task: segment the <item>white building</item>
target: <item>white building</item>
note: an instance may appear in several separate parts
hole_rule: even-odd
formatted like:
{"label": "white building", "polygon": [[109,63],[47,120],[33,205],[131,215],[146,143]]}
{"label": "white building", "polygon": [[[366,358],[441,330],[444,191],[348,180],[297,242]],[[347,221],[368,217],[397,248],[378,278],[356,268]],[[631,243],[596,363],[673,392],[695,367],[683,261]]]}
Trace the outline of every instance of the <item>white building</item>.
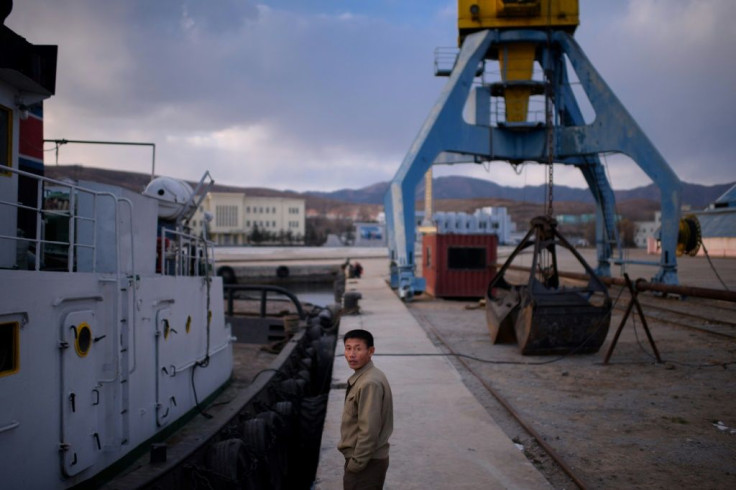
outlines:
{"label": "white building", "polygon": [[634,241],[637,248],[647,248],[649,243],[656,239],[658,233],[661,226],[661,212],[656,210],[654,221],[641,221],[635,222],[635,228]]}
{"label": "white building", "polygon": [[500,244],[506,244],[511,243],[511,234],[515,229],[515,225],[510,219],[506,207],[485,207],[475,211],[472,215],[462,212],[436,212],[433,217],[437,228],[437,233],[444,234],[494,234],[498,236],[498,240]]}
{"label": "white building", "polygon": [[699,220],[702,236],[702,246],[698,252],[700,256],[704,255],[706,250],[710,256],[727,257],[736,257],[736,185],[734,185],[714,202],[705,210],[694,213]]}
{"label": "white building", "polygon": [[[514,244],[513,235],[516,231],[516,226],[509,216],[507,208],[503,207],[485,207],[476,210],[472,215],[462,212],[434,212],[433,219],[437,234],[497,234],[499,244]],[[425,212],[421,210],[415,210],[416,240],[421,242],[422,236],[421,230],[424,219]],[[385,229],[386,224],[385,213],[381,212],[377,217],[377,223]]]}
{"label": "white building", "polygon": [[262,241],[268,243],[303,244],[306,227],[304,199],[275,197],[253,197],[240,193],[210,192],[203,200],[192,221],[193,230],[199,234],[205,225],[205,213],[212,217],[207,226],[208,237],[219,245],[245,245],[253,242],[254,232],[263,237]]}

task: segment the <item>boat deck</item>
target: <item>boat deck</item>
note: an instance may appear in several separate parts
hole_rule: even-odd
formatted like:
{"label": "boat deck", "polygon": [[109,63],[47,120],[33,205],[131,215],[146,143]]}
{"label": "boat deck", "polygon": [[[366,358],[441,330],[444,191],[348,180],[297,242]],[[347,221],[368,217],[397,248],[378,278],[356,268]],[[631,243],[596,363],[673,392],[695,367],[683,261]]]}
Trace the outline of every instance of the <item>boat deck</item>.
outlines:
{"label": "boat deck", "polygon": [[[362,328],[373,332],[376,344],[375,365],[384,371],[391,383],[394,401],[394,432],[391,438],[390,463],[385,488],[417,489],[434,488],[451,482],[452,488],[551,488],[546,480],[500,428],[464,384],[457,370],[432,342],[407,308],[389,287],[382,267],[366,267],[367,274],[359,280],[349,280],[345,291],[360,290],[360,315],[344,316],[341,321],[340,335],[353,328]],[[341,489],[344,459],[336,448],[345,391],[343,383],[352,373],[342,356],[342,343],[338,342],[333,370],[333,386],[330,391],[315,489]]]}

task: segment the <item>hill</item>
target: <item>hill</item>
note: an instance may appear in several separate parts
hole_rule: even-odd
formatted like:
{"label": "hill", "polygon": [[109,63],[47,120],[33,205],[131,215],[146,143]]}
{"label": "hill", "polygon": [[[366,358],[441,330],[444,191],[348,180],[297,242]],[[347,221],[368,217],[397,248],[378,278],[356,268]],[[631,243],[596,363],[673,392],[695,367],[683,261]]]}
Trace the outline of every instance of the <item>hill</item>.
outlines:
{"label": "hill", "polygon": [[[383,208],[382,204],[344,202],[333,198],[308,195],[291,191],[282,191],[259,187],[238,187],[214,183],[213,192],[241,192],[256,197],[287,197],[304,198],[307,211],[307,215],[317,215],[339,217],[355,217],[359,219],[368,220],[375,217]],[[92,181],[110,185],[117,185],[136,192],[142,192],[151,179],[150,174],[92,167],[77,165],[64,165],[58,166],[46,165],[45,170],[45,176],[56,180],[69,179],[76,181]],[[195,187],[197,183],[189,181],[190,186]]]}
{"label": "hill", "polygon": [[[457,176],[435,178],[434,187],[435,209],[439,211],[462,211],[471,212],[480,207],[489,206],[506,206],[513,220],[524,223],[532,216],[543,213],[543,207],[546,200],[545,186],[507,187],[486,180]],[[296,197],[305,199],[308,215],[354,218],[360,220],[372,219],[382,210],[383,199],[389,185],[387,181],[356,189],[345,189],[332,192],[309,191],[302,193],[257,187],[238,187],[214,183],[214,192],[243,192],[252,196],[275,197]],[[74,165],[50,166],[46,166],[46,175],[51,178],[95,181],[122,186],[135,191],[142,191],[150,180],[149,174]],[[617,213],[633,221],[651,220],[659,206],[659,189],[653,184],[643,187],[615,192],[617,207]],[[555,213],[577,214],[594,212],[594,202],[588,189],[554,186]],[[682,202],[694,209],[703,209],[729,189],[734,183],[706,186],[697,184],[683,183]],[[424,185],[423,180],[418,187],[416,195],[417,209],[423,209]]]}
{"label": "hill", "polygon": [[[452,199],[471,199],[488,198],[537,203],[544,203],[546,199],[546,189],[544,185],[519,187],[502,186],[490,181],[460,176],[448,176],[435,178],[433,186],[435,200]],[[346,189],[330,192],[309,191],[304,194],[322,198],[359,203],[381,204],[389,185],[387,181],[358,189]],[[694,209],[701,209],[706,207],[730,188],[734,182],[709,186],[687,183],[682,183],[682,203]],[[647,200],[660,202],[660,189],[654,184],[627,190],[614,191],[617,203],[633,200]],[[593,196],[588,189],[557,185],[553,188],[556,201],[567,201],[594,204]],[[424,181],[417,186],[416,199],[422,201],[424,194]]]}

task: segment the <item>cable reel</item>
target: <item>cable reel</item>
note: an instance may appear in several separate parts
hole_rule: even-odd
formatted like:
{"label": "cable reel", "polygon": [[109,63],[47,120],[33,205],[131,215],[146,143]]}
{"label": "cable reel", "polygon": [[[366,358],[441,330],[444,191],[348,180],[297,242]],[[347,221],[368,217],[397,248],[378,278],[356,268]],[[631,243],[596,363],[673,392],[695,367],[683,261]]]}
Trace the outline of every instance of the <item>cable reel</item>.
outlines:
{"label": "cable reel", "polygon": [[702,234],[700,224],[696,215],[690,214],[681,219],[679,223],[678,239],[677,241],[676,254],[678,257],[683,255],[696,256],[702,243]]}

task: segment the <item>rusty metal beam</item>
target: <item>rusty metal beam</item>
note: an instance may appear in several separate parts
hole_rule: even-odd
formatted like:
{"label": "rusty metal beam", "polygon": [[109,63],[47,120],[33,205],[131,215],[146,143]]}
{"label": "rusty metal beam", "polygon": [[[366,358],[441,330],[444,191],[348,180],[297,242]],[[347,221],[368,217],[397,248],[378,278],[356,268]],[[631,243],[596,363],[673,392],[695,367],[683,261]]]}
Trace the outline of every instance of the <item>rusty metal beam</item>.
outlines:
{"label": "rusty metal beam", "polygon": [[[637,291],[650,291],[668,294],[697,297],[727,301],[736,303],[736,291],[732,291],[716,289],[698,287],[657,283],[652,283],[642,279],[637,279],[634,283]],[[608,286],[613,285],[625,287],[626,283],[625,278],[599,277],[602,282]],[[589,281],[590,277],[586,274],[570,272],[559,271],[559,276],[584,281]],[[531,268],[522,266],[510,265],[506,269],[527,272],[531,272]],[[494,265],[500,268],[503,264],[497,264]]]}

